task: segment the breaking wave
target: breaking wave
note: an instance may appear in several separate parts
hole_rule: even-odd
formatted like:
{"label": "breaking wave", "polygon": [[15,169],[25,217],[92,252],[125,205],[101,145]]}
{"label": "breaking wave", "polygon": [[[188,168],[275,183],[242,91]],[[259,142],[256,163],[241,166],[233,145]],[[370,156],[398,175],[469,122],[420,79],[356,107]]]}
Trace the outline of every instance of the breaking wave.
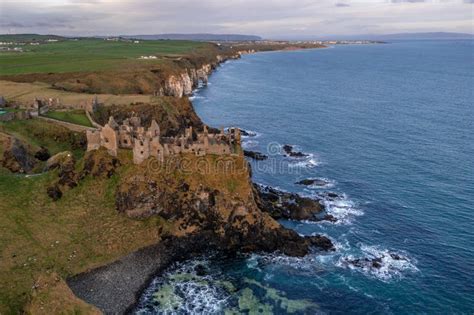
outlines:
{"label": "breaking wave", "polygon": [[361,243],[359,250],[361,254],[350,254],[342,255],[336,263],[336,266],[361,272],[369,276],[385,281],[402,278],[405,272],[414,272],[419,271],[415,265],[416,262],[414,258],[410,258],[407,253],[400,251],[395,251],[382,248],[379,246],[369,246]]}
{"label": "breaking wave", "polygon": [[323,198],[323,203],[328,214],[334,216],[337,220],[336,224],[351,224],[355,217],[363,215],[364,213],[363,211],[357,208],[355,202],[347,198],[346,194],[343,194],[333,199]]}
{"label": "breaking wave", "polygon": [[231,295],[226,288],[219,280],[219,275],[214,273],[203,275],[196,271],[199,268],[210,269],[208,260],[196,260],[175,264],[170,268],[160,277],[154,279],[142,296],[134,314],[174,314],[178,313],[193,314],[220,314],[227,304],[227,301]]}
{"label": "breaking wave", "polygon": [[310,179],[316,181],[312,184],[305,187],[305,190],[317,190],[333,188],[335,186],[336,182],[336,181],[326,178],[314,178]]}
{"label": "breaking wave", "polygon": [[205,99],[205,97],[200,95],[193,94],[192,96],[189,96],[189,100],[192,101],[198,99]]}
{"label": "breaking wave", "polygon": [[296,168],[300,167],[307,168],[313,168],[318,166],[322,164],[321,163],[313,154],[306,154],[305,152],[306,156],[304,157],[288,157],[290,156],[284,157],[287,159],[289,167]]}
{"label": "breaking wave", "polygon": [[243,141],[242,142],[242,146],[244,149],[248,149],[257,147],[259,143],[258,141],[254,140],[245,140]]}

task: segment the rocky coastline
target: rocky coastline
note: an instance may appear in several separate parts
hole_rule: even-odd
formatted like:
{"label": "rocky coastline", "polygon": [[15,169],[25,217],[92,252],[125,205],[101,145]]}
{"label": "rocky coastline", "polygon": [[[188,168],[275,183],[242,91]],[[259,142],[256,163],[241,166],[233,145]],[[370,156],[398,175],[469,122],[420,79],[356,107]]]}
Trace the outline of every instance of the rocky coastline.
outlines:
{"label": "rocky coastline", "polygon": [[[243,189],[238,196],[231,197],[229,193],[209,184],[201,183],[197,185],[189,178],[178,179],[169,177],[164,174],[149,174],[147,169],[135,169],[132,176],[121,178],[116,193],[116,209],[125,215],[135,219],[158,215],[166,220],[172,220],[178,224],[173,231],[159,232],[161,240],[157,244],[140,249],[110,264],[79,274],[67,279],[67,283],[77,297],[97,307],[105,313],[130,313],[134,308],[140,296],[152,278],[173,262],[188,259],[196,255],[214,251],[227,255],[255,252],[279,252],[286,255],[299,257],[307,255],[311,250],[328,251],[335,250],[331,240],[322,235],[302,236],[292,230],[284,228],[275,220],[283,218],[298,220],[333,220],[325,214],[324,207],[319,201],[276,190],[270,187],[261,187],[252,183],[249,171],[239,179]],[[217,58],[216,63],[203,65],[200,69],[186,70],[182,75],[169,77],[164,89],[158,95],[170,95],[180,97],[191,94],[198,85],[206,82],[209,74],[228,58]],[[264,159],[263,155],[247,151],[246,156],[257,159]],[[91,166],[98,158],[88,155],[86,165]],[[242,155],[237,162],[249,167]],[[299,152],[293,152],[291,147],[286,154],[299,156]],[[231,58],[239,58],[243,51]],[[141,178],[140,182],[136,182],[137,176]]]}

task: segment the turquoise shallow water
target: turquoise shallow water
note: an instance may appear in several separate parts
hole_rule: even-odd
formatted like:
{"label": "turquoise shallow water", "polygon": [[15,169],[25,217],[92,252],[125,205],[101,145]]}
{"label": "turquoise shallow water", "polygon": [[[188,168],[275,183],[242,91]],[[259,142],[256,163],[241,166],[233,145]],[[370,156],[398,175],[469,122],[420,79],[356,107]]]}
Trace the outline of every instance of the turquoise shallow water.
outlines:
{"label": "turquoise shallow water", "polygon": [[[311,156],[303,159],[289,159],[277,154],[267,161],[253,164],[254,181],[311,196],[321,195],[330,190],[342,196],[338,200],[326,201],[329,212],[339,219],[337,223],[281,222],[303,234],[324,233],[338,245],[335,253],[295,259],[276,255],[254,255],[231,260],[203,257],[198,261],[208,269],[206,276],[183,280],[184,275],[194,274],[196,260],[172,267],[165,276],[157,278],[145,295],[140,309],[145,313],[158,312],[164,308],[153,301],[152,294],[164,286],[173,287],[176,301],[169,309],[179,313],[212,311],[220,314],[226,309],[239,310],[239,306],[254,306],[257,312],[336,313],[473,313],[474,309],[474,74],[474,41],[406,41],[383,45],[349,46],[304,51],[259,53],[226,63],[211,76],[209,85],[196,93],[193,102],[199,115],[207,124],[215,126],[236,126],[256,132],[257,136],[244,139],[246,147],[265,153],[270,143],[291,144]],[[351,266],[348,260],[382,257],[381,268]],[[323,178],[329,183],[324,187],[301,187],[293,183],[304,178]],[[393,259],[390,253],[397,255],[403,259]],[[234,285],[230,291],[227,281]]]}

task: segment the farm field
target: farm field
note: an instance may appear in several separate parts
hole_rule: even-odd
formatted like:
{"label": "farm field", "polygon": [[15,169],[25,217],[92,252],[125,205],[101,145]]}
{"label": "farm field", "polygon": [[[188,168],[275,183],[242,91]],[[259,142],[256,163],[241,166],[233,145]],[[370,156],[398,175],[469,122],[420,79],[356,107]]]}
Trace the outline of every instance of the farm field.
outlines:
{"label": "farm field", "polygon": [[[199,42],[185,41],[140,41],[136,44],[132,41],[109,41],[101,39],[64,39],[57,42],[42,42],[37,45],[24,44],[20,46],[24,52],[14,52],[8,51],[0,52],[0,75],[13,75],[31,73],[61,73],[108,70],[120,70],[131,66],[138,67],[159,64],[164,58],[188,54],[211,47],[211,44]],[[141,56],[149,56],[151,54],[159,58],[145,60],[137,59]],[[8,37],[0,36],[0,41],[9,39]]]}
{"label": "farm field", "polygon": [[[91,102],[95,95],[81,93],[69,92],[51,88],[50,84],[37,82],[31,83],[23,83],[0,80],[0,90],[3,96],[8,99],[25,105],[33,103],[34,97],[44,99],[52,98],[54,99],[59,98],[62,104],[73,108],[77,105]],[[131,103],[153,103],[155,98],[155,97],[148,95],[131,94],[127,95],[97,94],[96,95],[100,103],[104,103],[106,105],[127,105]]]}

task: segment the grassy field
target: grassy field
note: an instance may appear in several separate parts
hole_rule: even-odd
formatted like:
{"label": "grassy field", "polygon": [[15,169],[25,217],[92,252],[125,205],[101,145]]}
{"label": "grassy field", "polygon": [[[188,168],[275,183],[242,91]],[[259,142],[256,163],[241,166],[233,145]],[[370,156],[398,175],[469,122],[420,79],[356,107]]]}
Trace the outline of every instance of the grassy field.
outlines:
{"label": "grassy field", "polygon": [[61,104],[74,108],[75,105],[90,103],[96,95],[99,101],[99,102],[108,105],[128,105],[132,103],[153,103],[157,100],[153,96],[147,95],[132,94],[124,95],[102,94],[93,95],[82,93],[69,92],[51,88],[50,84],[37,82],[33,83],[23,83],[0,80],[0,90],[3,96],[9,100],[17,102],[24,105],[32,104],[35,97],[41,99],[56,98],[60,99]]}
{"label": "grassy field", "polygon": [[[140,248],[160,242],[160,229],[168,230],[173,228],[173,223],[155,216],[144,220],[133,220],[117,212],[115,205],[116,190],[121,182],[134,183],[137,175],[155,181],[166,190],[170,182],[178,185],[184,180],[194,191],[202,185],[219,188],[229,199],[248,196],[251,190],[243,156],[235,157],[236,167],[242,172],[230,173],[223,173],[221,169],[210,168],[209,173],[191,172],[181,172],[175,169],[160,168],[151,173],[147,165],[135,165],[131,163],[131,150],[120,150],[118,157],[122,163],[111,178],[87,176],[79,182],[78,186],[65,192],[60,200],[54,202],[46,194],[47,187],[58,178],[58,170],[31,176],[13,174],[0,167],[0,314],[19,314],[25,308],[37,311],[42,308],[41,314],[56,314],[59,310],[65,314],[90,314],[93,309],[76,299],[64,282],[68,277],[98,266],[104,265]],[[56,142],[48,136],[37,131],[39,120],[30,120],[1,126],[7,131],[32,145],[45,144],[52,153],[58,150],[74,150],[64,141]],[[205,157],[210,165],[218,165],[216,156],[210,155]],[[36,289],[44,281],[54,284],[41,291]],[[78,160],[75,170],[80,171],[84,164],[84,160]],[[103,150],[94,153],[100,157],[108,154]],[[128,186],[124,184],[121,188],[126,190]],[[188,155],[191,162],[194,155]],[[202,164],[194,163],[196,167]],[[27,128],[31,132],[24,132]],[[141,181],[145,184],[149,181]]]}
{"label": "grassy field", "polygon": [[29,120],[15,120],[7,122],[0,122],[0,132],[12,135],[24,143],[28,144],[35,151],[39,150],[41,146],[48,148],[50,153],[53,155],[66,150],[71,151],[76,158],[82,158],[84,151],[81,145],[85,140],[85,135],[73,132],[57,124],[38,119],[31,119]]}
{"label": "grassy field", "polygon": [[84,39],[74,40],[70,39],[62,41],[41,44],[37,46],[23,45],[24,52],[0,52],[0,75],[10,75],[30,73],[59,73],[93,71],[116,69],[129,65],[138,66],[142,65],[159,64],[161,59],[151,60],[138,60],[141,55],[155,55],[160,56],[188,54],[210,46],[210,44],[190,41],[141,41],[137,43],[121,41],[108,41],[100,39]]}
{"label": "grassy field", "polygon": [[129,252],[157,241],[157,220],[135,221],[117,214],[114,205],[114,191],[117,178],[97,180],[87,179],[81,182],[79,186],[65,194],[62,199],[54,203],[46,194],[46,187],[58,175],[53,172],[31,177],[14,175],[0,170],[0,247],[2,255],[0,262],[0,314],[16,314],[23,308],[38,276],[54,271],[64,278],[85,270],[114,260]]}
{"label": "grassy field", "polygon": [[50,111],[43,115],[44,116],[58,120],[59,120],[79,125],[90,127],[92,127],[92,125],[87,117],[84,112],[85,111],[79,110],[75,110],[71,111]]}
{"label": "grassy field", "polygon": [[[13,174],[0,166],[0,314],[19,314],[31,300],[34,289],[38,284],[38,278],[52,280],[38,297],[45,302],[40,313],[46,314],[61,311],[65,314],[76,314],[85,313],[77,309],[78,303],[68,288],[63,281],[67,277],[97,266],[113,261],[139,248],[159,242],[157,227],[167,223],[156,217],[146,220],[132,220],[116,212],[115,205],[115,189],[123,171],[127,171],[128,165],[123,165],[117,174],[109,178],[104,177],[94,178],[88,176],[80,181],[78,186],[66,192],[60,200],[53,202],[46,194],[47,187],[58,178],[58,171],[52,171],[36,175],[26,175]],[[6,131],[32,146],[44,145],[53,153],[65,150],[75,151],[74,147],[62,138],[61,127],[38,120],[1,123],[0,131]],[[121,152],[119,158],[129,160],[129,152]],[[70,309],[63,305],[61,301],[71,301]],[[78,172],[82,167],[83,163],[80,159],[77,165]],[[58,136],[58,141],[51,135],[52,131]],[[58,281],[51,279],[53,274],[58,276]],[[83,151],[75,157],[81,159]],[[49,312],[48,307],[57,307]],[[84,309],[88,309],[87,305],[82,305]]]}

